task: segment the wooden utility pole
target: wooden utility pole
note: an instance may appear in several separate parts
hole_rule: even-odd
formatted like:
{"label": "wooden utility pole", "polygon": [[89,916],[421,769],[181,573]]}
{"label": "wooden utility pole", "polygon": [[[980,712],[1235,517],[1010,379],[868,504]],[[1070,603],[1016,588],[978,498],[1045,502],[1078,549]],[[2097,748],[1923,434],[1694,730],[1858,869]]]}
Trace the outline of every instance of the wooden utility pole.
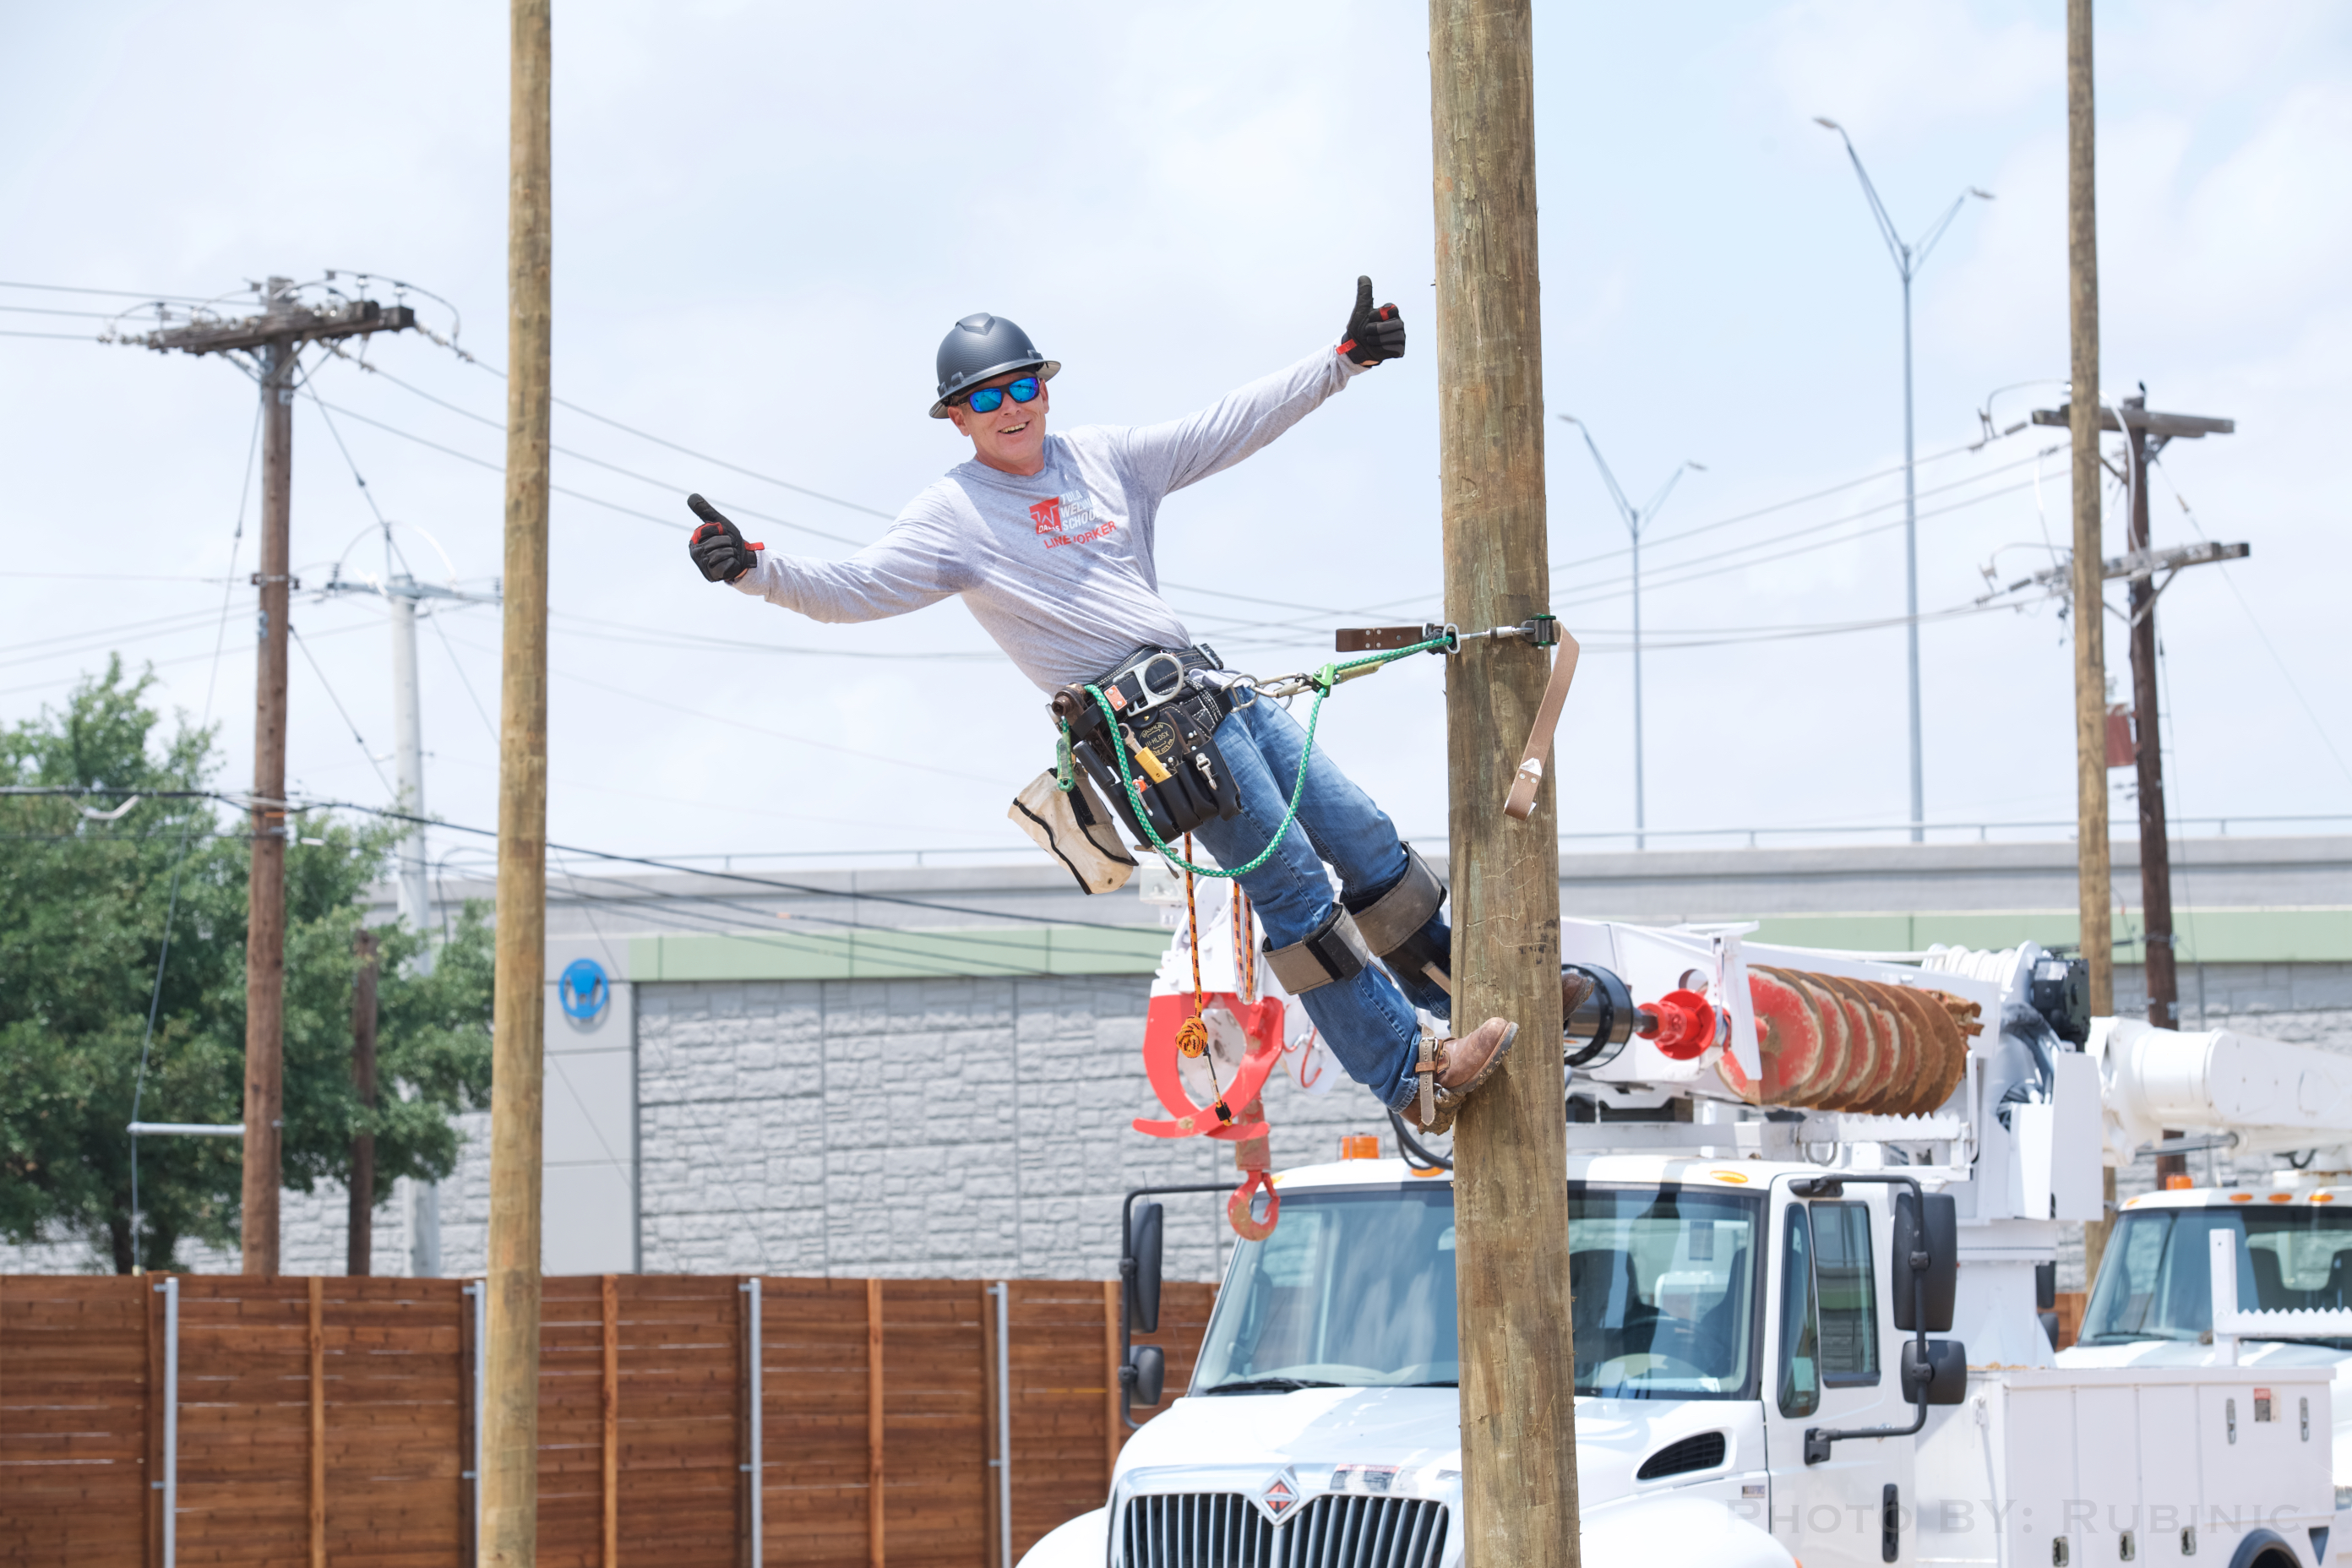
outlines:
{"label": "wooden utility pole", "polygon": [[[2168,1029],[2179,1027],[2178,974],[2168,850],[2168,828],[2162,765],[2155,608],[2163,586],[2155,577],[2161,565],[2152,551],[2147,473],[2157,455],[2172,438],[2233,432],[2232,420],[2148,411],[2144,393],[2124,400],[2121,412],[2126,440],[2126,477],[2132,497],[2125,563],[2129,568],[2129,647],[2134,695],[2137,810],[2145,935],[2145,973],[2147,1022]],[[2159,1174],[2187,1173],[2184,1157],[2171,1154],[2159,1161]]]}
{"label": "wooden utility pole", "polygon": [[[1547,681],[1547,658],[1522,640],[1488,637],[1464,644],[1447,676],[1455,1017],[1465,1026],[1498,1014],[1521,1026],[1514,1055],[1461,1113],[1454,1143],[1465,1535],[1468,1568],[1561,1568],[1580,1563],[1561,1067],[1557,818],[1553,791],[1543,788],[1531,818],[1515,822],[1501,810]],[[1431,0],[1440,462],[1446,617],[1464,627],[1517,624],[1549,608],[1529,3],[1526,0]]]}
{"label": "wooden utility pole", "polygon": [[[378,1012],[378,938],[364,927],[356,933],[354,943],[358,960],[353,995],[352,1028],[353,1034],[352,1074],[355,1094],[362,1106],[372,1113],[377,1103],[376,1040]],[[372,1223],[375,1183],[374,1138],[372,1131],[362,1131],[352,1138],[349,1198],[347,1275],[362,1278],[372,1273]]]}
{"label": "wooden utility pole", "polygon": [[551,0],[510,0],[509,413],[504,516],[504,600],[495,973],[483,1542],[483,1568],[531,1568],[536,1561],[538,1369],[541,1247],[541,1166],[547,753],[547,605],[551,308]]}
{"label": "wooden utility pole", "polygon": [[[2147,410],[2144,394],[2125,399],[2119,411],[2099,408],[2098,429],[2126,435],[2126,477],[2131,500],[2126,554],[2101,563],[2102,580],[2128,580],[2130,667],[2133,674],[2135,746],[2147,1020],[2160,1027],[2179,1027],[2178,975],[2162,760],[2154,612],[2157,598],[2181,568],[2247,556],[2249,545],[2208,543],[2157,552],[2151,545],[2147,485],[2148,468],[2169,440],[2234,432],[2233,420]],[[2162,1152],[2156,1161],[2158,1183],[2188,1175],[2185,1154]],[[2035,425],[2069,425],[2072,404],[2058,410],[2034,410]],[[2168,1142],[2181,1135],[2168,1128],[2161,1135]]]}
{"label": "wooden utility pole", "polygon": [[[284,805],[290,609],[290,496],[294,374],[299,357],[293,344],[272,341],[257,349],[262,402],[262,494],[260,520],[255,724],[246,956],[247,1003],[240,1237],[242,1272],[247,1276],[277,1276],[280,1271],[279,1196],[282,1182],[282,1083],[287,811]],[[269,307],[278,306],[290,279],[269,279]]]}
{"label": "wooden utility pole", "polygon": [[[2072,574],[2077,747],[2079,942],[2087,966],[2090,1009],[2095,1017],[2113,1014],[2111,883],[2105,731],[2105,682],[2101,531],[2100,374],[2095,199],[2095,142],[2092,0],[2067,0],[2067,43],[2069,243],[2073,550]],[[2110,1222],[2104,1218],[2085,1224],[2085,1279],[2095,1279]],[[2116,1191],[2112,1167],[2105,1174],[2105,1196],[2111,1206]]]}
{"label": "wooden utility pole", "polygon": [[413,327],[413,310],[360,300],[316,309],[300,304],[291,279],[268,279],[261,314],[235,321],[203,320],[137,339],[156,351],[247,355],[262,397],[262,504],[257,616],[255,763],[249,814],[250,850],[247,943],[247,1003],[240,1265],[247,1277],[279,1273],[287,808],[285,795],[290,576],[291,413],[300,348],[307,342]]}

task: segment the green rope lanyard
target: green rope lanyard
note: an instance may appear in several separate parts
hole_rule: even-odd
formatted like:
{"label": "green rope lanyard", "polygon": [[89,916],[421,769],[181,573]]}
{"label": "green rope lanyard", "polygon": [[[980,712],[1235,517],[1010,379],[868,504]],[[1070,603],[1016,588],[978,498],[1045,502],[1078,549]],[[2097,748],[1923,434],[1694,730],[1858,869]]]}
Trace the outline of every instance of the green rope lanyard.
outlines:
{"label": "green rope lanyard", "polygon": [[[1349,671],[1383,665],[1419,653],[1452,648],[1454,637],[1450,634],[1400,648],[1370,654],[1349,660],[1325,664],[1308,679],[1316,690],[1293,790],[1283,820],[1266,847],[1246,865],[1232,869],[1214,869],[1195,866],[1181,858],[1157,834],[1132,773],[1126,747],[1116,743],[1118,719],[1099,687],[1089,684],[1084,689],[1101,712],[1111,734],[1120,779],[1133,807],[1135,816],[1160,854],[1180,868],[1198,876],[1235,879],[1256,869],[1274,855],[1296,819],[1303,796],[1306,775],[1323,700]],[[1069,778],[1070,762],[1068,730],[1066,722],[1057,749],[1057,772],[1060,778]]]}

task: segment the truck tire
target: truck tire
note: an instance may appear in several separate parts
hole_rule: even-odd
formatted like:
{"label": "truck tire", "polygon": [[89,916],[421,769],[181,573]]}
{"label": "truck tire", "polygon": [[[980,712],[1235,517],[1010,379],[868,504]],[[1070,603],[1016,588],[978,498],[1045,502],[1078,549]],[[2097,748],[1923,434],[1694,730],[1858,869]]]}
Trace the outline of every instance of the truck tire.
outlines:
{"label": "truck tire", "polygon": [[2242,1539],[2230,1560],[2230,1568],[2299,1568],[2299,1561],[2293,1548],[2277,1533],[2268,1529],[2257,1529]]}

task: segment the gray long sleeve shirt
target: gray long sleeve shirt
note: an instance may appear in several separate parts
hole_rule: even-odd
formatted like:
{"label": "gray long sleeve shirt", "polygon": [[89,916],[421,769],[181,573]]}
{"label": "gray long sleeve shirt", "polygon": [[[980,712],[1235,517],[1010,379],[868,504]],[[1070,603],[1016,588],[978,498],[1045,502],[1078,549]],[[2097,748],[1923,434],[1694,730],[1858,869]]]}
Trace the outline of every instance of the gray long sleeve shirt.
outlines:
{"label": "gray long sleeve shirt", "polygon": [[915,497],[882,537],[842,562],[823,562],[761,552],[760,564],[734,584],[739,590],[826,623],[859,622],[903,614],[960,594],[980,624],[1030,679],[1045,691],[1098,677],[1138,646],[1189,647],[1192,635],[1159,591],[1155,556],[1157,509],[1167,494],[1221,471],[1265,446],[1347,384],[1360,368],[1328,346],[1283,370],[1248,384],[1200,412],[1160,425],[1081,427],[1045,437],[1045,468],[1034,477],[1014,476],[968,459]]}

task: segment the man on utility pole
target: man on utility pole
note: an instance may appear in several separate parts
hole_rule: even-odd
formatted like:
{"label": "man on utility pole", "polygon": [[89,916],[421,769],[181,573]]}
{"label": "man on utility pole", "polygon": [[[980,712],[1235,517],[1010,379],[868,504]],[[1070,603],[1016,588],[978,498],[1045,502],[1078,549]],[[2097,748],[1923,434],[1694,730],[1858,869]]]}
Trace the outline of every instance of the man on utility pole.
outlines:
{"label": "man on utility pole", "polygon": [[[698,495],[688,503],[703,521],[688,548],[704,577],[823,622],[872,621],[956,596],[1050,701],[1080,775],[1046,778],[1015,807],[1066,862],[1090,853],[1076,828],[1095,816],[1088,774],[1103,785],[1138,843],[1197,838],[1250,897],[1273,973],[1301,1004],[1348,1074],[1425,1131],[1447,1131],[1458,1104],[1488,1079],[1516,1037],[1516,1025],[1496,1016],[1442,1041],[1423,1030],[1416,1009],[1454,1019],[1448,968],[1453,952],[1436,874],[1401,841],[1391,822],[1286,712],[1199,645],[1159,591],[1155,544],[1167,497],[1247,458],[1379,365],[1405,353],[1405,328],[1393,305],[1376,305],[1370,278],[1361,276],[1341,336],[1193,414],[1158,424],[1047,431],[1051,380],[1060,370],[1012,320],[982,312],[959,320],[939,348],[933,418],[949,419],[974,453],[912,500],[883,537],[841,563],[768,555]],[[1134,863],[1120,852],[1115,875],[1080,885],[1104,891]],[[1559,1006],[1557,964],[1548,1007]]]}
{"label": "man on utility pole", "polygon": [[265,289],[262,314],[233,321],[204,321],[151,334],[142,341],[157,351],[245,354],[261,391],[263,490],[258,589],[255,766],[249,808],[251,841],[247,946],[247,1023],[241,1221],[241,1271],[251,1277],[279,1273],[286,839],[285,765],[288,694],[292,405],[300,348],[307,342],[403,330],[415,324],[412,309],[362,300],[316,309],[300,304],[290,279],[270,278]]}
{"label": "man on utility pole", "polygon": [[[1447,698],[1457,997],[1472,1016],[1490,1011],[1520,1020],[1545,1049],[1520,1053],[1462,1117],[1454,1145],[1465,1560],[1470,1568],[1567,1568],[1581,1562],[1574,1425],[1574,1352],[1569,1304],[1569,1235],[1561,1067],[1552,1045],[1560,1028],[1558,828],[1553,791],[1539,790],[1527,821],[1505,816],[1519,739],[1528,734],[1548,683],[1544,658],[1536,647],[1492,637],[1469,645],[1448,673]],[[1510,624],[1549,608],[1530,15],[1528,0],[1430,0],[1441,470],[1446,617],[1463,626]]]}

